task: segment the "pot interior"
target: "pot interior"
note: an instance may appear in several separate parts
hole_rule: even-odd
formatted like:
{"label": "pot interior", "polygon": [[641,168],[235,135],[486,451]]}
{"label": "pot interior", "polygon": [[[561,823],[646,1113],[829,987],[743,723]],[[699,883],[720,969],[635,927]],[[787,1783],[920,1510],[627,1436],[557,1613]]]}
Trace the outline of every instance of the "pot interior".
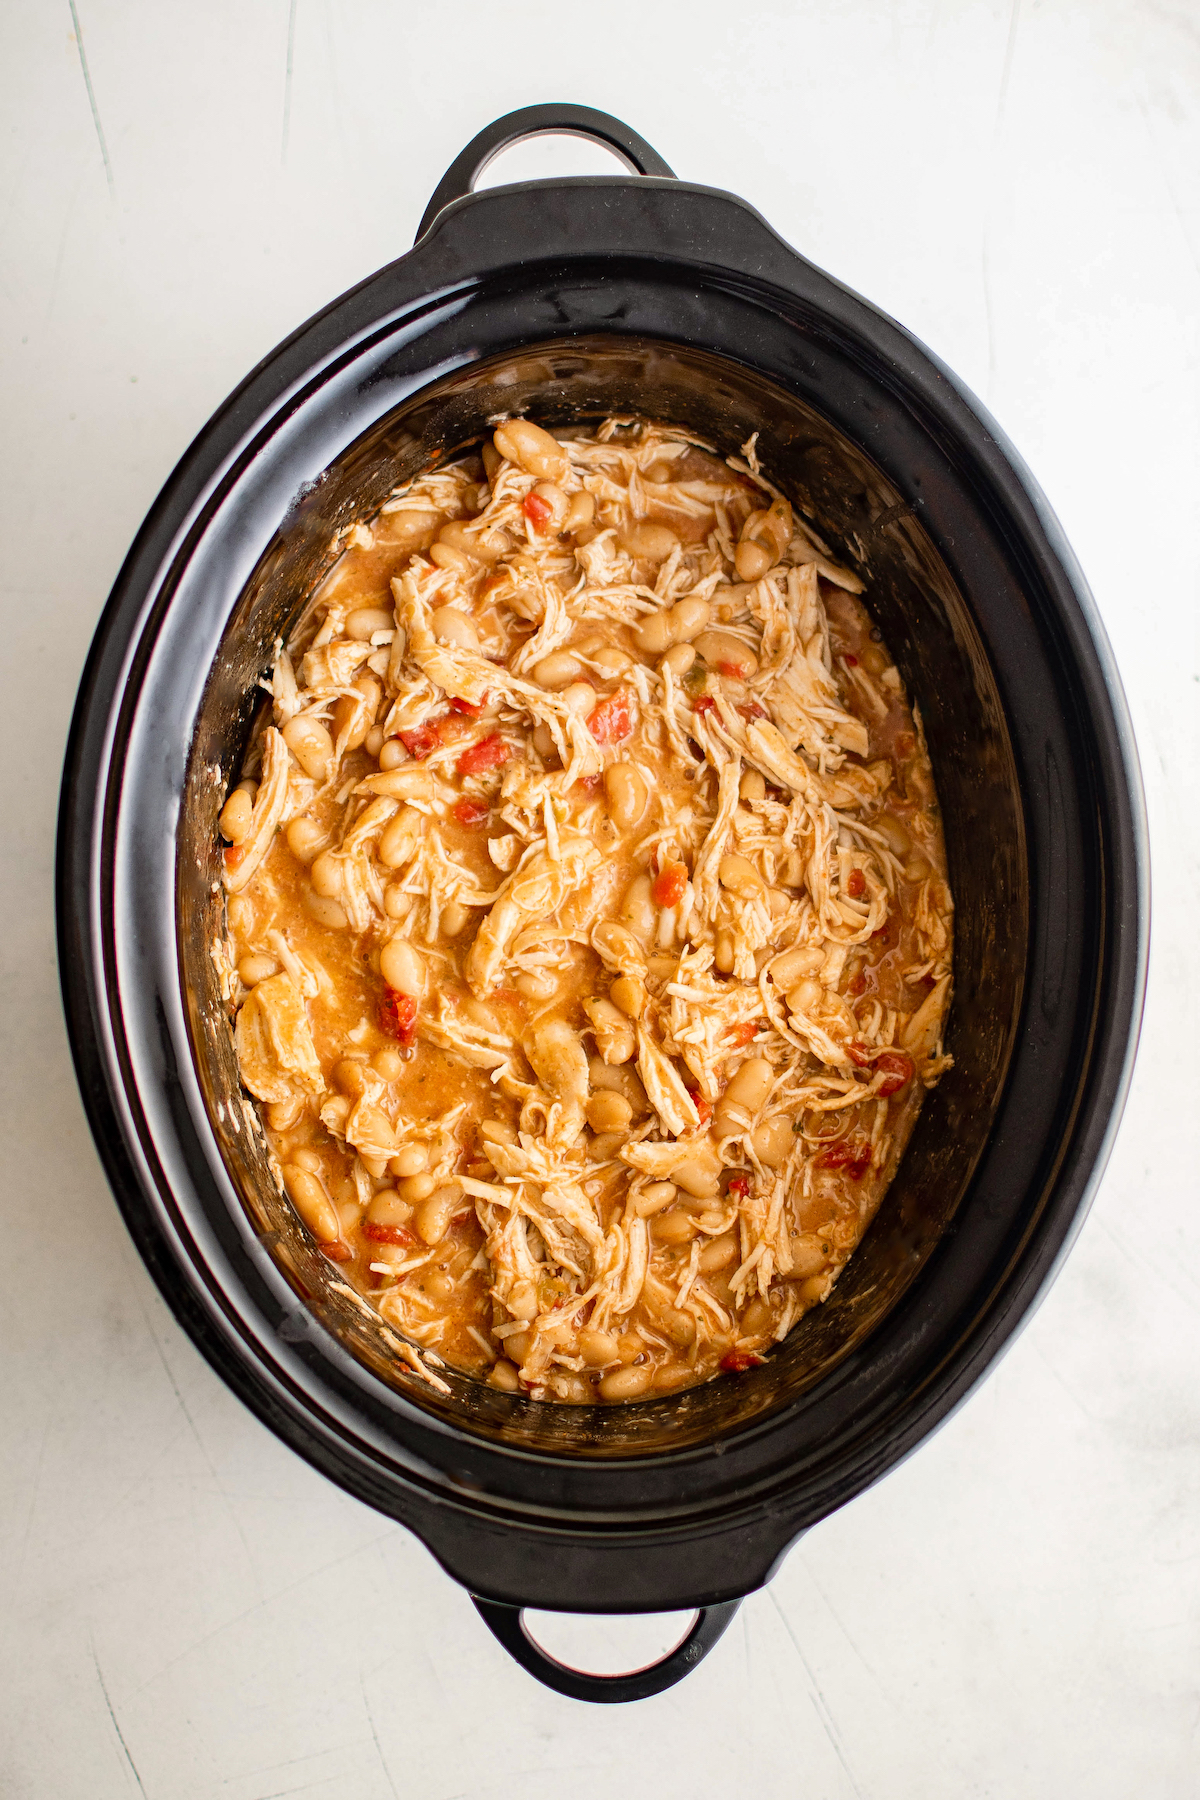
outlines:
{"label": "pot interior", "polygon": [[[1028,871],[1022,805],[1013,750],[995,678],[971,609],[913,509],[863,449],[798,398],[741,365],[700,350],[646,339],[589,337],[549,343],[471,365],[426,387],[345,449],[287,513],[230,616],[197,718],[178,837],[176,870],[180,972],[196,1067],[220,1153],[253,1230],[269,1247],[295,1293],[368,1373],[458,1429],[556,1457],[629,1457],[680,1449],[745,1429],[846,1370],[885,1315],[920,1298],[909,1289],[963,1202],[1000,1100],[1020,1012],[1029,941]],[[442,1397],[402,1368],[382,1343],[378,1321],[316,1250],[272,1180],[261,1133],[247,1129],[228,1009],[221,998],[209,946],[223,930],[216,823],[225,785],[245,754],[262,676],[331,560],[330,541],[338,528],[373,513],[396,483],[479,440],[496,416],[522,410],[549,425],[577,424],[629,412],[685,426],[728,455],[756,431],[762,465],[868,585],[865,597],[924,720],[942,812],[956,914],[955,989],[946,1042],[955,1064],[929,1096],[883,1206],[827,1303],[806,1315],[762,1367],[658,1400],[595,1408],[540,1404],[445,1370],[452,1392]]]}

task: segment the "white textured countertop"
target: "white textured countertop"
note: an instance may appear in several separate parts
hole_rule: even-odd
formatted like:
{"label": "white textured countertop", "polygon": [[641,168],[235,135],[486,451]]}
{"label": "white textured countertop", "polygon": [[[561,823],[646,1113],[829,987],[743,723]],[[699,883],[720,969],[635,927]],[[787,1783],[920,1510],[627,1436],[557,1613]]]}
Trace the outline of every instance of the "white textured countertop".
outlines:
{"label": "white textured countertop", "polygon": [[[0,1789],[3,1800],[258,1800],[303,1792],[339,1800],[718,1800],[1064,1800],[1190,1800],[1200,1789],[1200,1248],[1195,1073],[1200,818],[1196,618],[1200,569],[1200,28],[1188,0],[806,0],[806,4],[402,5],[375,0],[47,0],[0,16],[0,355],[3,374],[3,1034],[5,1274],[0,1294]],[[985,398],[1041,480],[1089,574],[1127,685],[1141,750],[1155,850],[1155,940],[1142,1052],[1121,1136],[1078,1247],[1038,1315],[986,1385],[917,1456],[802,1542],[700,1670],[672,1694],[626,1709],[589,1709],[546,1693],[509,1662],[415,1538],[323,1482],[256,1422],[209,1371],[165,1309],[125,1233],[94,1154],[67,1057],[54,962],[51,853],[61,756],[77,679],[107,591],[143,514],[188,440],[243,373],[311,311],[403,250],[441,172],[476,129],[508,108],[551,97],[583,101],[627,117],[683,176],[740,192],[806,254],[910,326]],[[599,152],[517,152],[507,174],[603,171]]]}

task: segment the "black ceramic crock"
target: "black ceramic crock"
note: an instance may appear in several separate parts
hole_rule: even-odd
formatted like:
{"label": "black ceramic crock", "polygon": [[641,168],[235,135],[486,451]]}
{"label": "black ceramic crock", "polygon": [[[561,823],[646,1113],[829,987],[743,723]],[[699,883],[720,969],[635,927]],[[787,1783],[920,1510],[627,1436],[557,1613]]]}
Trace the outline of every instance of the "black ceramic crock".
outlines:
{"label": "black ceramic crock", "polygon": [[[637,136],[604,115],[566,106],[525,109],[482,132],[445,177],[412,250],[304,325],[247,378],[187,451],[141,528],[101,619],[82,683],[66,760],[58,850],[59,945],[67,1020],[88,1116],[127,1224],[172,1310],[216,1370],[269,1427],[335,1482],[417,1532],[523,1664],[560,1692],[609,1701],[654,1693],[687,1672],[799,1535],[911,1452],[979,1381],[1044,1291],[1078,1227],[1110,1146],[1131,1069],[1145,971],[1148,875],[1136,754],[1112,658],[1080,571],[1043,496],[1002,433],[950,372],[897,325],[793,252],[738,198],[680,182]],[[932,1094],[883,1208],[828,1304],[807,1316],[761,1368],[674,1396],[615,1408],[547,1407],[449,1373],[449,1395],[435,1394],[385,1353],[373,1317],[344,1287],[277,1194],[245,1110],[209,948],[222,920],[215,815],[247,742],[256,686],[342,525],[371,514],[396,481],[480,438],[494,416],[525,411],[549,425],[633,412],[686,424],[730,453],[757,429],[760,458],[868,584],[870,604],[923,715],[939,789],[957,914],[951,1071]],[[520,1605],[576,1611],[702,1609],[690,1635],[663,1663],[625,1678],[567,1672],[530,1643]],[[469,191],[487,157],[520,137],[557,128],[609,142],[635,173]]]}

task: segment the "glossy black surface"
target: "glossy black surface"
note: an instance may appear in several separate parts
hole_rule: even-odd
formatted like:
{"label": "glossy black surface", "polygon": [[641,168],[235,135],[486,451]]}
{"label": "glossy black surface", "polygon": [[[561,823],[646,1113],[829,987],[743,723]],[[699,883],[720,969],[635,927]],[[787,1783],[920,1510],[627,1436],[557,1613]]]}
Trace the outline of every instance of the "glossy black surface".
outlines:
{"label": "glossy black surface", "polygon": [[604,145],[637,174],[673,178],[674,172],[643,138],[620,120],[591,108],[569,104],[543,104],[520,108],[494,121],[479,132],[452,163],[433,194],[416,233],[419,242],[446,206],[470,194],[489,163],[508,147],[537,135],[575,136]]}
{"label": "glossy black surface", "polygon": [[[668,181],[595,178],[494,190],[452,205],[413,251],[310,322],[251,375],[179,464],[132,550],[97,633],[71,736],[61,815],[59,911],[64,994],[81,1083],[97,1139],[131,1231],[177,1315],[218,1370],[271,1427],[341,1485],[413,1527],[471,1591],[500,1600],[580,1610],[667,1609],[733,1598],[763,1581],[796,1534],[882,1474],[920,1441],[978,1380],[1038,1297],[1078,1223],[1124,1098],[1140,1006],[1146,930],[1145,862],[1136,761],[1118,684],[1080,574],[1039,491],[988,418],[903,331],[791,252],[751,210],[729,196]],[[553,420],[591,416],[617,406],[685,420],[730,450],[758,426],[760,455],[868,580],[882,628],[923,710],[937,772],[959,913],[952,1071],[931,1099],[884,1210],[836,1293],[761,1370],[663,1401],[594,1413],[541,1406],[455,1378],[446,1402],[397,1375],[372,1346],[372,1330],[265,1181],[260,1147],[229,1110],[236,1083],[227,1024],[211,1004],[215,811],[249,726],[249,691],[338,523],[370,512],[399,475],[474,438],[489,415],[527,402]]]}
{"label": "glossy black surface", "polygon": [[577,1671],[557,1661],[538,1645],[524,1624],[522,1608],[474,1598],[474,1604],[489,1629],[510,1655],[542,1684],[567,1697],[596,1703],[621,1704],[652,1697],[675,1684],[689,1674],[717,1643],[736,1615],[740,1602],[735,1601],[701,1609],[683,1638],[667,1655],[648,1666],[624,1674],[600,1675]]}

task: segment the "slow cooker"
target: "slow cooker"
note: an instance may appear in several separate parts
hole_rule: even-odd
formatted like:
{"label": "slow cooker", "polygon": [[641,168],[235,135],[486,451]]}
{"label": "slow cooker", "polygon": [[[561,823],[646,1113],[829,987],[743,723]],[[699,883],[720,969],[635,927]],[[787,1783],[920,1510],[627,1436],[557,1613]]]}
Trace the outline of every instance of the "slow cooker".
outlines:
{"label": "slow cooker", "polygon": [[[911,1452],[978,1383],[1046,1289],[1079,1227],[1109,1150],[1130,1076],[1147,962],[1148,870],[1136,753],[1117,673],[1083,576],[1042,493],[996,424],[949,370],[892,320],[798,255],[741,199],[680,181],[640,137],[605,114],[569,105],[525,108],[482,131],[445,176],[411,250],[305,323],[246,378],[188,449],[142,525],[102,616],[83,677],[68,747],[59,820],[58,927],[64,1002],[80,1085],[106,1171],[136,1244],[176,1317],[219,1374],[270,1428],[334,1482],[413,1530],[473,1596],[495,1634],[543,1682],[584,1699],[627,1700],[658,1691],[688,1672],[796,1538]],[[757,430],[761,461],[868,585],[868,599],[924,720],[939,793],[957,911],[951,1071],[931,1095],[881,1211],[828,1303],[807,1315],[761,1367],[661,1399],[599,1409],[540,1404],[447,1371],[448,1394],[429,1389],[384,1347],[375,1318],[320,1255],[277,1190],[240,1090],[230,1023],[211,953],[223,920],[216,814],[246,747],[259,681],[346,526],[373,513],[397,482],[480,439],[498,417],[522,412],[551,427],[632,412],[686,425],[728,454]],[[525,1606],[581,1612],[698,1610],[691,1631],[661,1663],[622,1677],[566,1670],[534,1645],[521,1618]],[[615,149],[631,173],[470,189],[491,155],[522,137],[551,130],[593,137]]]}

